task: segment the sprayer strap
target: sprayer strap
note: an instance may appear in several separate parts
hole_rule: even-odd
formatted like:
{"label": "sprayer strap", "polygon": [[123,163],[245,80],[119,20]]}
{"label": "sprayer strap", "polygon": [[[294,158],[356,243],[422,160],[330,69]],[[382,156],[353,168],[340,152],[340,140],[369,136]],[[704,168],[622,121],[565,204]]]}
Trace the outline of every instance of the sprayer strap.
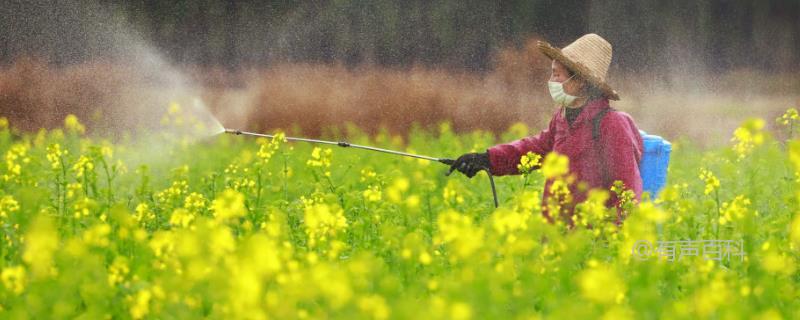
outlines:
{"label": "sprayer strap", "polygon": [[609,108],[605,108],[598,112],[592,120],[593,124],[592,133],[592,137],[595,142],[599,142],[600,128],[601,122],[604,116],[610,111],[614,111],[610,106]]}
{"label": "sprayer strap", "polygon": [[599,112],[595,116],[592,120],[592,138],[594,142],[595,148],[598,153],[598,158],[600,162],[600,168],[602,173],[602,177],[603,185],[605,186],[609,184],[608,170],[604,149],[605,146],[600,143],[600,128],[601,122],[605,115],[610,111],[615,111],[610,107],[608,108],[604,108]]}

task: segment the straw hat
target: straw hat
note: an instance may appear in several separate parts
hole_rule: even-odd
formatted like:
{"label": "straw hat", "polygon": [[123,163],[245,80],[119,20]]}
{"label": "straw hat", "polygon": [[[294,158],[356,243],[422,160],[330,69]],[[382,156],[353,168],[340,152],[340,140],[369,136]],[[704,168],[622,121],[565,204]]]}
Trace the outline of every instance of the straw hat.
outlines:
{"label": "straw hat", "polygon": [[538,40],[537,47],[547,56],[562,63],[567,68],[597,87],[611,100],[619,100],[619,95],[611,86],[606,83],[606,76],[610,65],[612,54],[612,48],[610,43],[596,34],[586,34],[573,42],[562,49],[557,48],[546,42]]}

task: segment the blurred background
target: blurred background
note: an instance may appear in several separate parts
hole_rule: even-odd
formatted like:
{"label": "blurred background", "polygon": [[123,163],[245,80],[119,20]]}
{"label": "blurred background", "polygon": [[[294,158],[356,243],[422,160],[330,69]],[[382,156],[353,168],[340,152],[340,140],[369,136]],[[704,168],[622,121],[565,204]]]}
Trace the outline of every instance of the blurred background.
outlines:
{"label": "blurred background", "polygon": [[457,132],[479,129],[500,133],[518,121],[529,125],[531,135],[544,128],[555,110],[545,87],[551,63],[535,49],[535,40],[546,40],[561,48],[586,33],[598,33],[614,46],[609,81],[622,98],[611,105],[632,115],[641,129],[673,139],[684,137],[705,146],[726,143],[733,129],[745,118],[756,115],[771,121],[789,107],[800,107],[800,0],[635,1],[611,0],[577,1],[520,0],[516,1],[388,1],[236,1],[208,0],[148,1],[7,0],[0,4],[0,114],[22,131],[58,126],[66,114],[75,114],[89,123],[89,130],[102,135],[156,127],[169,102],[201,98],[202,104],[227,126],[251,130],[284,129],[311,136],[333,136],[349,122],[372,134],[382,129],[401,135],[413,126],[431,127],[448,120]]}

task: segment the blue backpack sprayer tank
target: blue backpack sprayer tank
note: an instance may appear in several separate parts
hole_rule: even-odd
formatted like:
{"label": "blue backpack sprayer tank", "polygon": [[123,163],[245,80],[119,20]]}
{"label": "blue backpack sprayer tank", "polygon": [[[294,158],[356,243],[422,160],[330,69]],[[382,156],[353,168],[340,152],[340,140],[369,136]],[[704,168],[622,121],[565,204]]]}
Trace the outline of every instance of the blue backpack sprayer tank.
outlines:
{"label": "blue backpack sprayer tank", "polygon": [[654,200],[657,196],[659,191],[663,188],[666,183],[667,171],[672,147],[670,142],[657,135],[651,135],[642,130],[639,130],[644,143],[644,152],[639,164],[639,168],[643,183],[643,192],[649,192],[650,198]]}
{"label": "blue backpack sprayer tank", "polygon": [[[655,200],[659,191],[663,188],[666,183],[667,172],[671,150],[671,143],[659,136],[647,134],[644,130],[638,130],[643,140],[643,154],[638,165],[643,184],[642,192],[648,192],[651,200]],[[599,143],[600,129],[601,122],[603,118],[608,112],[615,111],[612,107],[603,110],[593,117],[592,137],[595,143]]]}

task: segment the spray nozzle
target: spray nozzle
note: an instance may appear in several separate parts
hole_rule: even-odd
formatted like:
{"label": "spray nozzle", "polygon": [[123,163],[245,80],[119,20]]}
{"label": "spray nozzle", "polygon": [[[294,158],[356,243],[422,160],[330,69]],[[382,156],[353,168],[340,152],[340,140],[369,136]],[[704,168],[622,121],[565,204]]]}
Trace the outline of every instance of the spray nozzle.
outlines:
{"label": "spray nozzle", "polygon": [[240,135],[242,134],[242,130],[232,129],[225,128],[225,131],[223,132],[233,134]]}

